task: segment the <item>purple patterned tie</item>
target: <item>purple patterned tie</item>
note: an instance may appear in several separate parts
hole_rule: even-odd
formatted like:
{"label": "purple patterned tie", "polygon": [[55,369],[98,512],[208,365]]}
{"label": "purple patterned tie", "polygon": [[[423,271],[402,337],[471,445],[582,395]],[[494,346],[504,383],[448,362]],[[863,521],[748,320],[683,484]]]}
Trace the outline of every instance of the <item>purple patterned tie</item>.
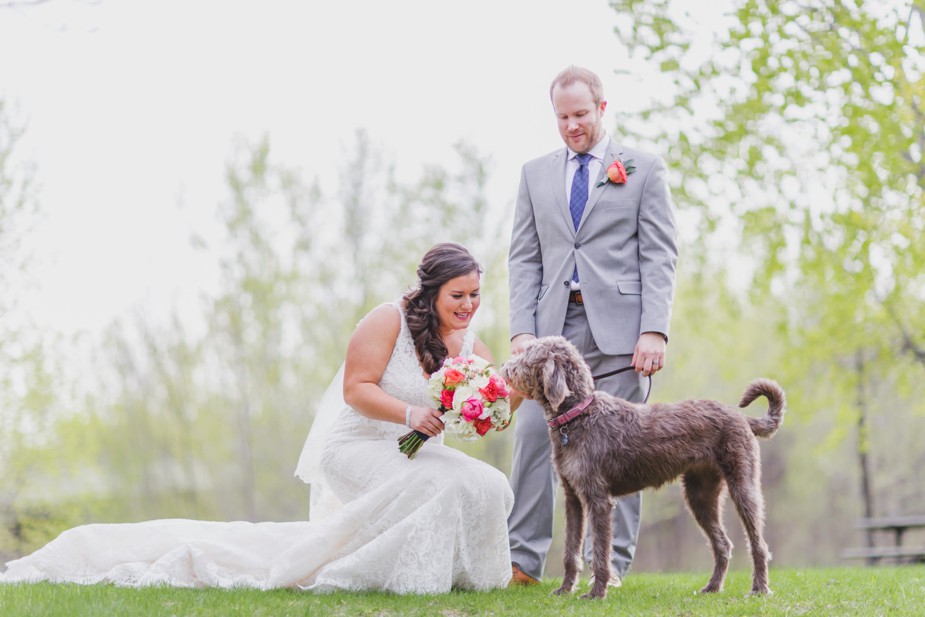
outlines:
{"label": "purple patterned tie", "polygon": [[586,153],[576,155],[579,165],[573,177],[569,207],[575,229],[577,230],[588,199],[589,177],[588,164],[592,156]]}
{"label": "purple patterned tie", "polygon": [[[585,153],[575,155],[580,167],[575,171],[572,182],[569,207],[575,229],[577,231],[588,199],[589,179],[588,163],[592,157],[590,154]],[[578,283],[577,265],[573,273],[572,280]]]}

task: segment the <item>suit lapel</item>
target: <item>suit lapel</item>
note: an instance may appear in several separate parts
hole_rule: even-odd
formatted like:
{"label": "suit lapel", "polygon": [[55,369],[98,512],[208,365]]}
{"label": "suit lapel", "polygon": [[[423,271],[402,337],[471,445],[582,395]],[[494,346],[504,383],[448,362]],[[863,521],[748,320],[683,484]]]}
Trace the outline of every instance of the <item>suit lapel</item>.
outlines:
{"label": "suit lapel", "polygon": [[618,157],[622,155],[622,148],[611,139],[609,139],[600,171],[592,186],[588,201],[579,224],[579,231],[595,205],[605,190],[608,188],[608,184],[598,186],[601,180],[606,177],[606,170]]}
{"label": "suit lapel", "polygon": [[566,193],[566,184],[565,180],[568,151],[565,147],[551,156],[549,173],[551,178],[552,187],[552,191],[555,196],[556,202],[560,212],[564,218],[568,228],[574,237],[576,232],[572,220]]}

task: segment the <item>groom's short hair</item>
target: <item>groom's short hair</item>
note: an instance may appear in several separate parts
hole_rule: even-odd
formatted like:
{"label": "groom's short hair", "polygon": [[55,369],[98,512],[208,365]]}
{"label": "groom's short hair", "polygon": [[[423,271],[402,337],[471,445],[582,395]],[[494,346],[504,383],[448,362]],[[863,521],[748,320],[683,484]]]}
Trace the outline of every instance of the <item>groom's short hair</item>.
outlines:
{"label": "groom's short hair", "polygon": [[595,105],[599,105],[604,99],[603,86],[599,77],[593,72],[582,67],[571,65],[562,71],[555,77],[550,86],[550,100],[552,100],[554,88],[558,85],[563,88],[567,87],[578,81],[582,82],[588,85]]}

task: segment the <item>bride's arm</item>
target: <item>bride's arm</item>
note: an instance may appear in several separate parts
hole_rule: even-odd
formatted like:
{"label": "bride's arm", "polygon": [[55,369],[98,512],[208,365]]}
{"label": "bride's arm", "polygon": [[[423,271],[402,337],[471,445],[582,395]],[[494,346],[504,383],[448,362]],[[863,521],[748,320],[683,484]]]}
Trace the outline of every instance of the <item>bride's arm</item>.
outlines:
{"label": "bride's arm", "polygon": [[[347,350],[344,374],[344,399],[346,403],[363,415],[376,420],[405,424],[407,403],[391,396],[381,389],[379,383],[391,356],[401,327],[400,315],[394,307],[384,305],[375,309],[360,322],[350,339]],[[436,410],[423,407],[411,407],[411,427],[430,436],[435,436],[443,430],[444,426]]]}
{"label": "bride's arm", "polygon": [[477,337],[475,337],[473,348],[473,353],[478,356],[486,360],[490,363],[494,362],[493,356],[487,346]]}

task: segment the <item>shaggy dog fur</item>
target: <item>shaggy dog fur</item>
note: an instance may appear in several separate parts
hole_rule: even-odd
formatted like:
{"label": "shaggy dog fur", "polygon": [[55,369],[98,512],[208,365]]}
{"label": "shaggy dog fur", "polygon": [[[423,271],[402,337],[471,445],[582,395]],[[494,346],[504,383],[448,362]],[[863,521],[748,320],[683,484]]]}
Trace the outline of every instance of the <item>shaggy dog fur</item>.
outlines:
{"label": "shaggy dog fur", "polygon": [[[501,366],[501,374],[513,388],[542,404],[547,421],[594,396],[586,411],[560,429],[550,430],[554,462],[563,485],[566,503],[565,573],[563,583],[554,594],[573,592],[581,566],[581,551],[586,511],[593,531],[593,585],[586,597],[605,598],[610,574],[610,555],[612,498],[659,486],[681,476],[684,496],[688,508],[704,532],[714,554],[714,571],[703,592],[721,592],[733,548],[722,522],[723,489],[728,489],[743,524],[753,562],[752,594],[770,594],[767,565],[770,556],[763,538],[764,516],[758,437],[771,437],[781,425],[785,411],[785,394],[778,384],[768,379],[755,379],[746,390],[738,406],[745,407],[760,396],[768,397],[769,409],[763,418],[750,418],[724,404],[709,400],[690,400],[676,403],[636,404],[595,390],[591,373],[577,349],[563,337],[543,337]],[[560,431],[568,433],[565,444]]]}

